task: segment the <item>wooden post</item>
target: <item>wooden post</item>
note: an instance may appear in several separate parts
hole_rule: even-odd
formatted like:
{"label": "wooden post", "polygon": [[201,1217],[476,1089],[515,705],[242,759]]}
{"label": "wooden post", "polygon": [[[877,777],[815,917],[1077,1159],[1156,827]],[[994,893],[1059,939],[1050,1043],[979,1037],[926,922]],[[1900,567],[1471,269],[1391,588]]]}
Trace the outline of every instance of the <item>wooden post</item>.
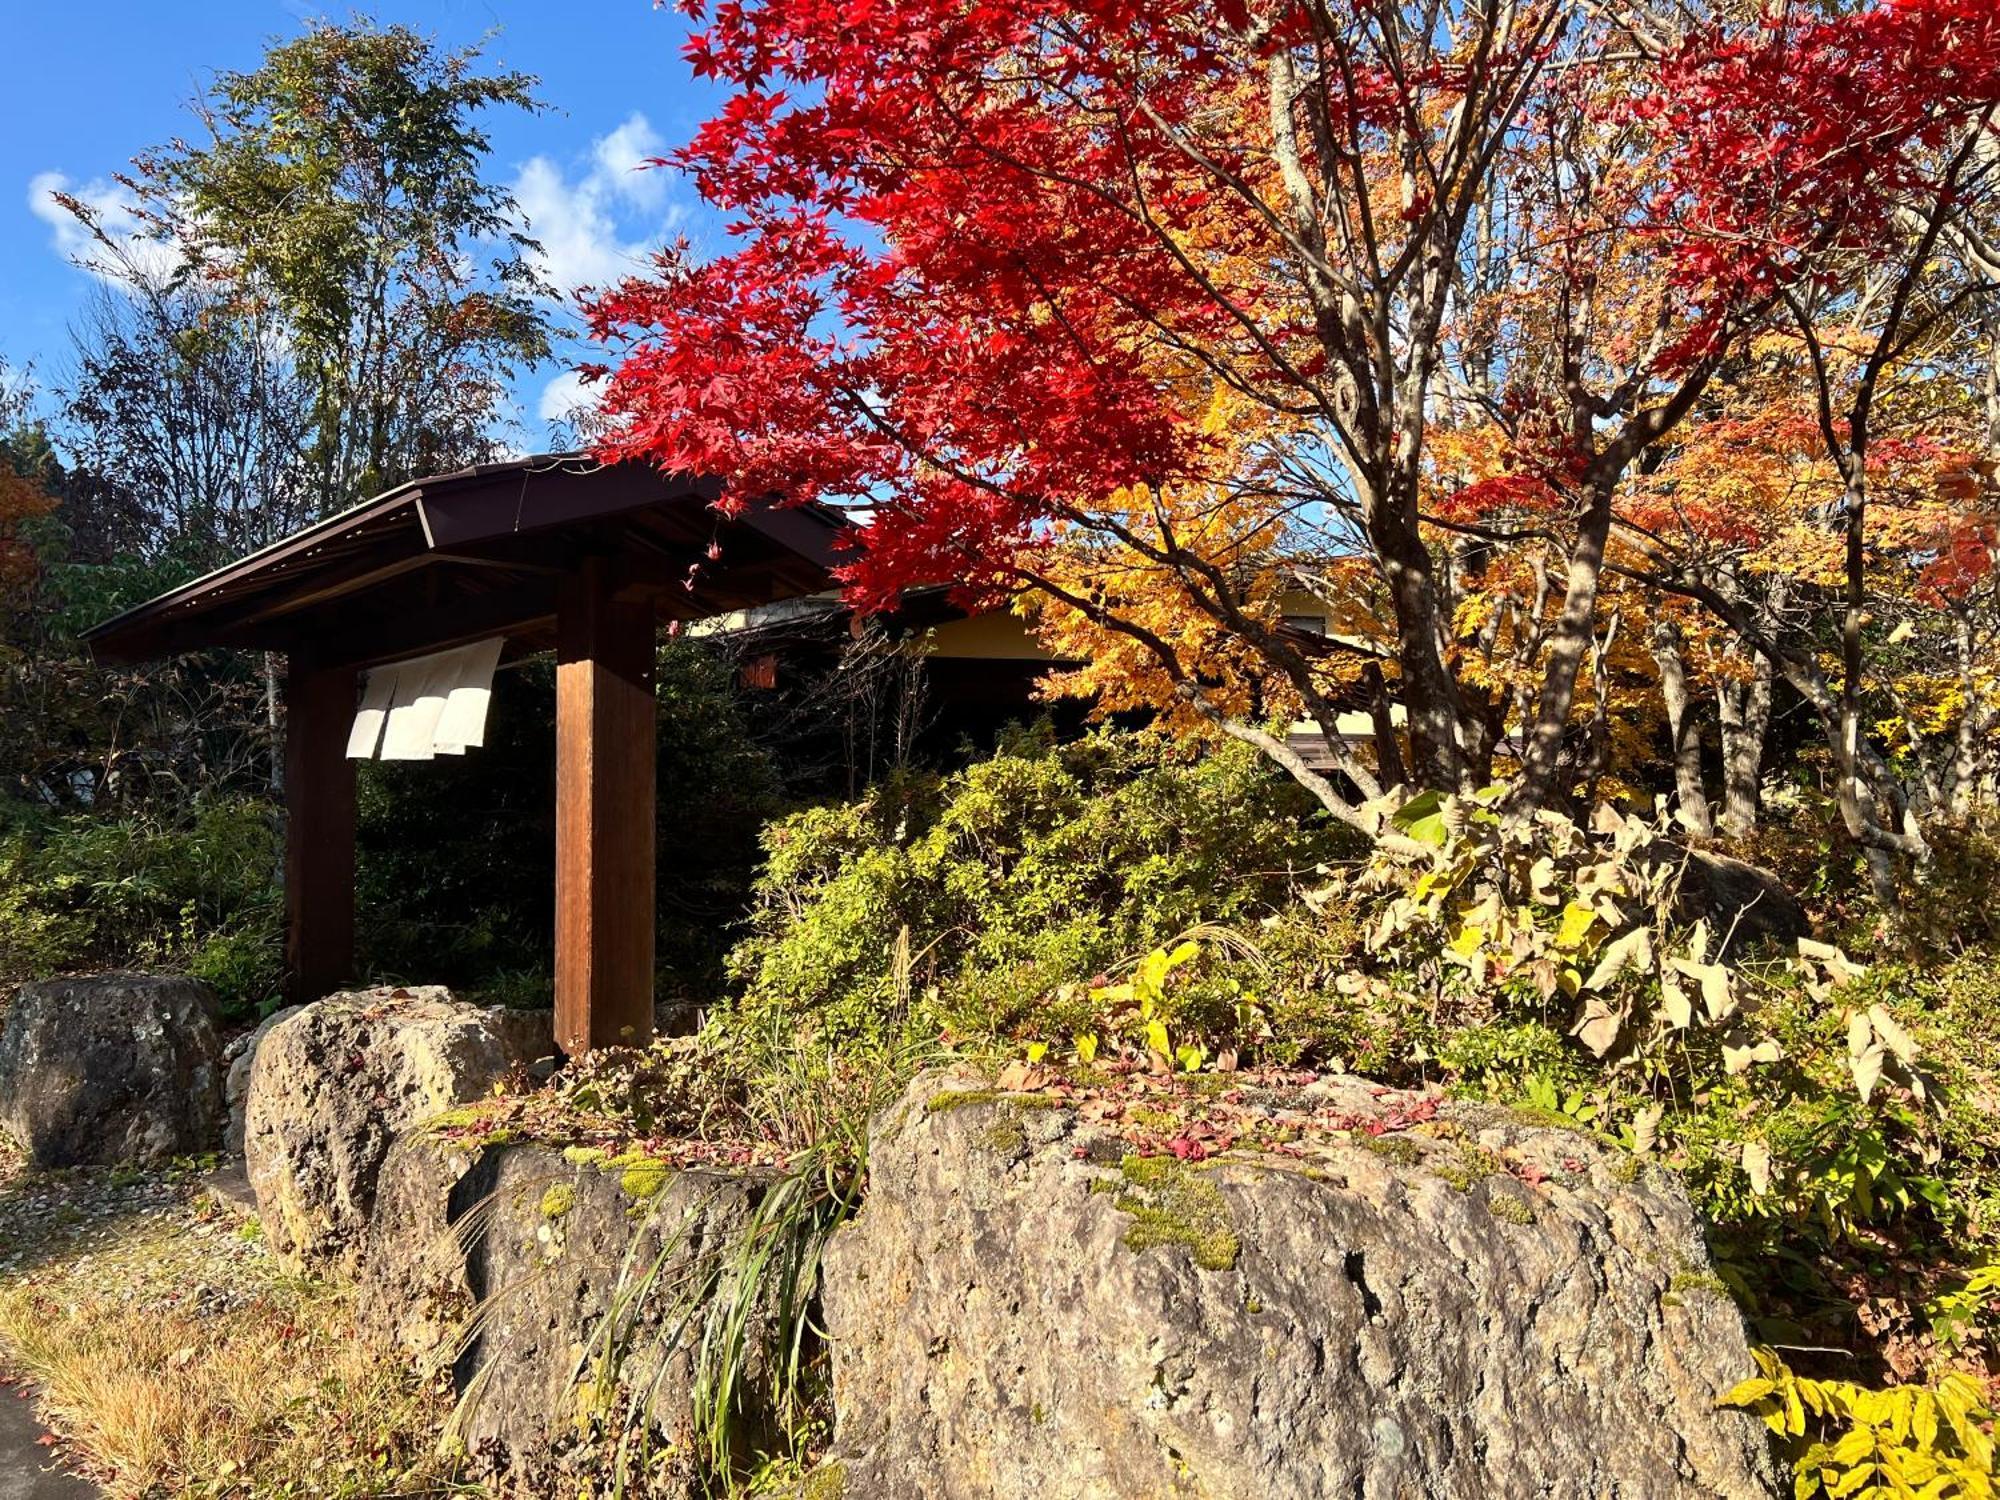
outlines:
{"label": "wooden post", "polygon": [[603,559],[589,559],[578,573],[563,580],[558,599],[555,1041],[567,1056],[608,1045],[644,1045],[653,1034],[655,924],[656,626],[652,607],[614,602],[612,570]]}
{"label": "wooden post", "polygon": [[350,668],[318,668],[293,656],[287,670],[287,720],[284,733],[284,782],[286,813],[285,881],[288,997],[296,1004],[322,997],[353,977],[355,914],[355,775],[345,751],[356,704],[356,672]]}

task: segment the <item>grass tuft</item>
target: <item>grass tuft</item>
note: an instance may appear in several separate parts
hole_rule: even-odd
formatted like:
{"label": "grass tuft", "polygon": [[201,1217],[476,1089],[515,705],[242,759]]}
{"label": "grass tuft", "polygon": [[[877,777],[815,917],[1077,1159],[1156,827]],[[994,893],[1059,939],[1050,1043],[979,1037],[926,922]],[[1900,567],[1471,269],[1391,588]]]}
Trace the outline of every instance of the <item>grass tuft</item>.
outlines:
{"label": "grass tuft", "polygon": [[83,1220],[97,1226],[89,1235],[68,1236],[58,1211],[29,1266],[0,1282],[0,1346],[10,1367],[32,1387],[41,1413],[114,1500],[169,1495],[205,1500],[250,1495],[280,1499],[444,1496],[454,1492],[453,1476],[430,1442],[449,1404],[440,1388],[415,1380],[398,1361],[356,1336],[351,1293],[342,1287],[282,1275],[259,1244],[160,1188],[143,1187],[130,1212],[106,1219],[100,1195],[136,1180],[80,1173],[8,1186],[8,1190],[99,1200]]}

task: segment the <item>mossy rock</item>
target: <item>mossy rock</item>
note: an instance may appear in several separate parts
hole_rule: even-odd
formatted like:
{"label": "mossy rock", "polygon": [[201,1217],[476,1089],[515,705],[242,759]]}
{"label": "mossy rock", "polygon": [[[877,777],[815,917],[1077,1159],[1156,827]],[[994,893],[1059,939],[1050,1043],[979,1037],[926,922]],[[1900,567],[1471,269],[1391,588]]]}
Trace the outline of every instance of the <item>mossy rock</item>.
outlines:
{"label": "mossy rock", "polygon": [[1004,1104],[1016,1110],[1054,1109],[1063,1107],[1063,1099],[1046,1094],[1009,1092],[993,1088],[947,1089],[930,1096],[925,1105],[926,1113],[939,1114],[977,1105]]}
{"label": "mossy rock", "polygon": [[606,1171],[618,1171],[621,1190],[627,1195],[641,1202],[649,1201],[663,1192],[675,1175],[675,1169],[669,1164],[637,1152],[629,1152],[606,1160],[602,1164]]}
{"label": "mossy rock", "polygon": [[947,1089],[932,1095],[926,1102],[926,1113],[938,1114],[970,1106],[993,1103],[1004,1097],[999,1091],[991,1088]]}
{"label": "mossy rock", "polygon": [[1486,1148],[1468,1143],[1460,1143],[1455,1159],[1438,1165],[1434,1170],[1437,1176],[1457,1192],[1468,1193],[1477,1182],[1506,1172],[1505,1163],[1498,1154]]}
{"label": "mossy rock", "polygon": [[567,1182],[558,1182],[550,1185],[543,1194],[539,1207],[541,1216],[545,1219],[560,1219],[571,1211],[575,1202],[575,1191],[573,1185]]}
{"label": "mossy rock", "polygon": [[1406,1136],[1391,1134],[1371,1135],[1363,1131],[1354,1138],[1359,1146],[1400,1166],[1415,1166],[1423,1159],[1423,1152],[1416,1142]]}
{"label": "mossy rock", "polygon": [[1175,1158],[1126,1155],[1120,1167],[1127,1189],[1117,1197],[1114,1206],[1134,1219],[1120,1239],[1125,1248],[1136,1253],[1165,1246],[1187,1247],[1198,1267],[1217,1272],[1234,1269],[1242,1248],[1225,1200],[1218,1186],[1205,1172]]}

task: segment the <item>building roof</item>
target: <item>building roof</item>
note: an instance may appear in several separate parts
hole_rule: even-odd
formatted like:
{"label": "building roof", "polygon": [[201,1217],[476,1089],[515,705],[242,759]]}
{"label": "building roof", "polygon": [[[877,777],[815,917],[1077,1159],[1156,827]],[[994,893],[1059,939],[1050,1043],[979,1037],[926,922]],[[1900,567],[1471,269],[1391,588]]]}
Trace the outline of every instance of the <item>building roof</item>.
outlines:
{"label": "building roof", "polygon": [[128,662],[215,646],[306,653],[319,663],[363,666],[501,634],[514,654],[553,646],[557,583],[593,556],[610,560],[622,598],[650,600],[668,618],[697,619],[828,588],[845,517],[830,509],[749,507],[733,518],[713,508],[723,484],[713,476],[667,475],[643,464],[603,465],[583,454],[563,453],[494,463],[411,481],[95,626],[83,638],[103,661]]}

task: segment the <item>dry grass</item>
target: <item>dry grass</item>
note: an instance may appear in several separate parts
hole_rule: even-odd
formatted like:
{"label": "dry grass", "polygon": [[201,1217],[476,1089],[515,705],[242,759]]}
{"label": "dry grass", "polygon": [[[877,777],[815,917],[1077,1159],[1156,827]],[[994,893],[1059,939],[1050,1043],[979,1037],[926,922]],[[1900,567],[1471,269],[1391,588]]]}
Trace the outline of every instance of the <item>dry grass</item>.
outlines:
{"label": "dry grass", "polygon": [[447,1403],[354,1337],[350,1295],[343,1289],[282,1276],[257,1244],[190,1189],[126,1181],[127,1208],[77,1213],[64,1196],[105,1192],[103,1173],[0,1183],[9,1197],[36,1190],[47,1228],[38,1244],[10,1232],[0,1271],[0,1342],[9,1365],[35,1388],[45,1422],[64,1439],[73,1458],[115,1497],[300,1497],[424,1496],[462,1493],[433,1449]]}

